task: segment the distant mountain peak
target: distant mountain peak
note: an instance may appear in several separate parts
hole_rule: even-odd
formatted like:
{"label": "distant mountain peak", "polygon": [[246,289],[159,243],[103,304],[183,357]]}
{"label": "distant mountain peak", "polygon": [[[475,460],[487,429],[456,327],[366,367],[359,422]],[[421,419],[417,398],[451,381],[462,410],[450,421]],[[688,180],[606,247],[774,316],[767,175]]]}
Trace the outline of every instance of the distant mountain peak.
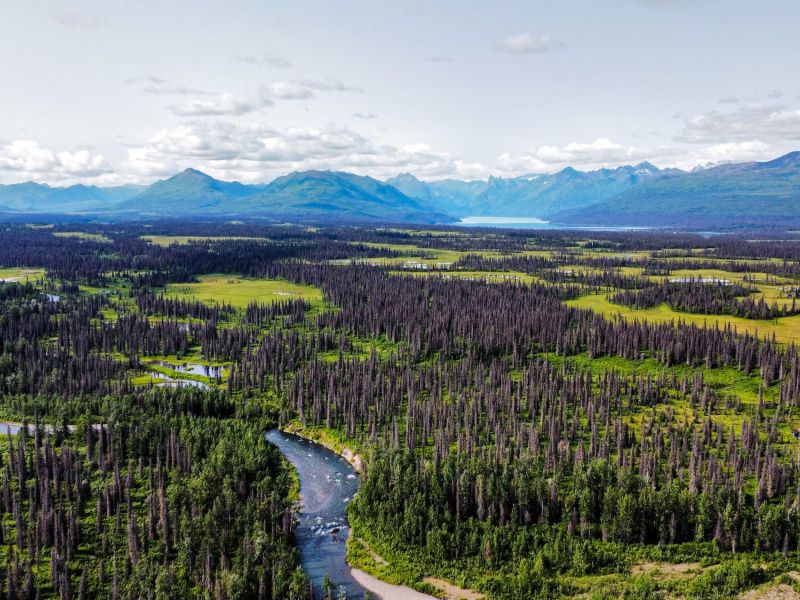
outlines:
{"label": "distant mountain peak", "polygon": [[601,223],[624,222],[669,223],[671,218],[707,220],[710,224],[738,218],[763,223],[788,216],[800,223],[800,151],[793,151],[767,162],[700,165],[690,172],[672,168],[660,169],[648,161],[584,172],[569,166],[555,173],[503,177],[491,176],[486,180],[463,181],[456,179],[422,180],[407,170],[386,181],[348,172],[317,169],[291,172],[264,184],[253,185],[219,180],[197,169],[189,168],[147,186],[100,187],[84,184],[58,188],[32,182],[0,186],[0,206],[7,211],[37,213],[75,213],[138,216],[169,216],[204,217],[250,215],[260,218],[351,221],[414,222],[449,222],[453,216],[495,216],[577,220]]}
{"label": "distant mountain peak", "polygon": [[179,173],[169,178],[170,179],[186,177],[190,177],[208,180],[215,179],[207,174],[197,169],[193,168],[187,168]]}
{"label": "distant mountain peak", "polygon": [[698,228],[770,226],[783,226],[800,223],[800,152],[792,152],[773,160],[764,162],[709,164],[697,166],[689,172],[674,170],[661,171],[661,176],[651,177],[613,196],[576,209],[566,209],[556,213],[553,218],[568,224],[591,224],[649,226],[689,226]]}
{"label": "distant mountain peak", "polygon": [[796,167],[800,168],[800,151],[794,151],[788,153],[773,160],[763,163],[764,167]]}
{"label": "distant mountain peak", "polygon": [[334,180],[344,175],[344,173],[328,170],[311,169],[307,170],[302,170],[294,171],[284,176],[277,177],[272,183],[279,181],[292,181],[308,179],[323,180]]}
{"label": "distant mountain peak", "polygon": [[416,176],[409,172],[401,172],[401,173],[392,178],[386,181],[387,183],[392,184],[392,182],[420,182],[420,179],[416,177]]}
{"label": "distant mountain peak", "polygon": [[660,169],[648,161],[643,161],[633,167],[637,173],[645,172],[650,173],[657,173],[661,171]]}
{"label": "distant mountain peak", "polygon": [[704,164],[699,164],[695,166],[691,169],[691,172],[697,172],[706,170],[714,168],[721,165],[719,163],[710,161]]}

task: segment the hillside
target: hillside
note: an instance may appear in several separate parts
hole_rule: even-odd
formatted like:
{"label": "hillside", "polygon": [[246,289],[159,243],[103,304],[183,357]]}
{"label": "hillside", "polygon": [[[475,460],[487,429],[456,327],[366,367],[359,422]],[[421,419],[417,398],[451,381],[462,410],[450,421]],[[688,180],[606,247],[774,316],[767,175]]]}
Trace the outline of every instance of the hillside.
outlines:
{"label": "hillside", "polygon": [[340,172],[318,171],[306,171],[293,173],[276,179],[265,187],[263,192],[236,206],[239,212],[291,217],[314,218],[337,221],[357,220],[415,222],[433,223],[453,220],[444,211],[436,209],[424,199],[411,198],[392,186],[372,178]]}
{"label": "hillside", "polygon": [[453,179],[448,179],[426,182],[420,180],[410,173],[403,173],[385,182],[399,190],[407,196],[425,201],[441,210],[453,215],[467,216],[473,213],[475,200],[487,189],[487,182],[481,180],[465,181]]}
{"label": "hillside", "polygon": [[553,220],[560,223],[587,225],[719,227],[729,227],[755,225],[780,225],[800,223],[800,152],[794,152],[771,161],[723,165],[689,173],[667,174],[580,210],[564,210],[553,215]]}
{"label": "hillside", "polygon": [[106,210],[117,205],[140,192],[143,188],[139,186],[118,186],[104,188],[79,184],[67,187],[51,187],[47,185],[29,182],[18,184],[0,185],[0,203],[4,210],[15,212],[32,212],[36,213],[47,212],[57,213],[76,212],[91,210]]}
{"label": "hillside", "polygon": [[464,217],[533,217],[561,225],[682,227],[699,229],[767,225],[800,225],[800,152],[794,152],[771,161],[721,165],[687,172],[674,169],[660,169],[648,163],[584,172],[568,167],[556,173],[471,181],[454,180],[423,181],[407,172],[385,181],[350,173],[313,170],[296,172],[279,177],[264,185],[222,181],[193,168],[146,186],[103,187],[82,185],[56,187],[30,182],[0,186],[0,212],[22,215],[75,215],[76,219],[94,215],[106,219],[154,218],[221,219],[237,216],[284,221],[349,222],[448,223]]}
{"label": "hillside", "polygon": [[158,181],[148,187],[142,192],[120,205],[123,210],[133,210],[147,214],[170,215],[191,213],[201,211],[224,211],[229,209],[232,201],[257,194],[264,186],[250,186],[236,182],[226,182],[218,180],[195,169],[188,169],[170,178]]}
{"label": "hillside", "polygon": [[486,181],[466,181],[450,180],[423,182],[406,173],[387,181],[408,195],[426,200],[451,213],[460,216],[491,216],[548,218],[557,212],[569,208],[579,208],[613,196],[623,191],[660,176],[665,172],[648,163],[642,163],[638,165],[582,172],[569,167],[553,174],[530,175],[512,178],[491,177]]}
{"label": "hillside", "polygon": [[579,208],[613,196],[624,190],[636,187],[644,182],[660,176],[662,171],[647,162],[634,166],[624,166],[613,169],[603,169],[587,172],[578,171],[570,167],[551,175],[537,175],[510,179],[490,178],[486,192],[477,198],[473,206],[481,211],[477,214],[491,216],[513,216],[547,218],[565,208]]}

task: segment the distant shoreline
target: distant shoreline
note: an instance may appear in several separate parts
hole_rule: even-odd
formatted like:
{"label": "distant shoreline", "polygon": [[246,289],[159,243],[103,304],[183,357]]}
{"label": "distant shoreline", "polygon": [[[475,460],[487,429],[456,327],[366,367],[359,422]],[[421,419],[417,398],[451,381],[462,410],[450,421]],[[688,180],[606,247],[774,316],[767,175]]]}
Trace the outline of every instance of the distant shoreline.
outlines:
{"label": "distant shoreline", "polygon": [[534,217],[483,216],[467,216],[457,222],[446,224],[461,227],[479,227],[513,229],[531,229],[564,230],[611,231],[646,231],[659,229],[659,227],[647,226],[614,226],[592,225],[575,225],[554,223]]}

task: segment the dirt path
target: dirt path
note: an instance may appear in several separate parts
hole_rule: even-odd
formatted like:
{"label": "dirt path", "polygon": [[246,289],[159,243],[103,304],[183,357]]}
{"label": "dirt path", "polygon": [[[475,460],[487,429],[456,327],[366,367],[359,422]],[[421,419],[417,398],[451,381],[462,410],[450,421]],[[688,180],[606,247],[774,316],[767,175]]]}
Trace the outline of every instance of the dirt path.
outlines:
{"label": "dirt path", "polygon": [[[427,577],[422,581],[436,588],[445,594],[448,600],[482,600],[485,596],[477,592],[470,590],[461,588],[445,580],[432,577]],[[361,538],[354,538],[370,555],[375,562],[382,565],[388,565],[389,563],[372,549],[366,541]],[[365,587],[368,587],[355,576],[356,569],[353,569],[354,578]],[[408,588],[399,588],[402,590],[407,590],[420,594]],[[396,596],[387,596],[386,600],[394,599]],[[431,597],[421,593],[421,597],[431,598]],[[371,588],[367,588],[372,591],[376,591]],[[371,577],[365,573],[366,577]]]}
{"label": "dirt path", "polygon": [[652,574],[657,573],[665,577],[676,576],[684,576],[698,574],[703,572],[708,569],[703,567],[700,563],[695,562],[681,563],[651,562],[646,562],[632,566],[631,574],[635,575],[644,574]]}
{"label": "dirt path", "polygon": [[431,577],[426,577],[424,581],[429,584],[445,593],[450,600],[481,600],[485,598],[483,594],[470,590],[461,588],[450,583],[444,580]]}
{"label": "dirt path", "polygon": [[382,600],[438,600],[432,596],[418,592],[410,588],[403,586],[397,586],[382,581],[358,569],[352,568],[351,573],[352,577],[363,587],[369,590],[375,594]]}
{"label": "dirt path", "polygon": [[752,590],[740,595],[738,600],[796,600],[800,599],[800,595],[790,586],[786,584],[780,584],[776,585],[768,585]]}

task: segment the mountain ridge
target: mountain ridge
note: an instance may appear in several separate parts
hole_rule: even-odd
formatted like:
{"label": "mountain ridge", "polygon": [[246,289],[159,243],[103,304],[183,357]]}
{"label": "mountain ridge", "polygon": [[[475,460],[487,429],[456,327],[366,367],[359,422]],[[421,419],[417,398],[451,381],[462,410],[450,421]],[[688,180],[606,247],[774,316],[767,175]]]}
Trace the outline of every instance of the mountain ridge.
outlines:
{"label": "mountain ridge", "polygon": [[7,214],[55,214],[96,215],[103,218],[220,218],[234,215],[279,220],[367,222],[449,223],[464,217],[532,217],[564,225],[709,226],[727,226],[739,223],[800,223],[800,150],[767,161],[710,165],[695,170],[661,169],[647,162],[585,172],[569,166],[554,173],[470,180],[446,179],[425,181],[406,171],[385,181],[348,172],[317,170],[295,171],[261,184],[222,181],[192,167],[148,186],[129,185],[102,187],[81,184],[63,187],[30,182],[0,185],[0,212]]}
{"label": "mountain ridge", "polygon": [[209,216],[231,215],[268,217],[274,219],[333,220],[434,222],[451,221],[452,217],[417,199],[409,198],[393,187],[375,179],[343,172],[311,170],[294,172],[276,178],[267,184],[248,185],[237,182],[225,182],[193,169],[188,169],[172,177],[155,182],[140,194],[131,198],[122,205],[122,209],[136,209],[142,213],[169,216],[185,214],[189,211],[200,211]]}
{"label": "mountain ridge", "polygon": [[681,226],[702,227],[706,222],[718,226],[736,226],[793,223],[800,223],[800,152],[792,152],[769,161],[725,164],[705,169],[674,175],[668,174],[599,202],[584,207],[580,210],[569,209],[558,212],[552,217],[559,222],[570,225],[585,225],[601,221],[604,225],[669,226]]}
{"label": "mountain ridge", "polygon": [[406,173],[387,181],[399,187],[404,193],[433,200],[446,199],[451,213],[460,216],[513,216],[545,219],[566,206],[577,208],[614,195],[627,187],[636,185],[642,180],[677,171],[673,169],[661,170],[646,161],[635,165],[625,165],[614,168],[605,168],[592,171],[581,171],[569,166],[552,174],[531,174],[508,178],[490,176],[486,181],[459,182],[463,185],[470,185],[467,190],[459,189],[454,180],[443,180],[428,182],[421,181]]}

